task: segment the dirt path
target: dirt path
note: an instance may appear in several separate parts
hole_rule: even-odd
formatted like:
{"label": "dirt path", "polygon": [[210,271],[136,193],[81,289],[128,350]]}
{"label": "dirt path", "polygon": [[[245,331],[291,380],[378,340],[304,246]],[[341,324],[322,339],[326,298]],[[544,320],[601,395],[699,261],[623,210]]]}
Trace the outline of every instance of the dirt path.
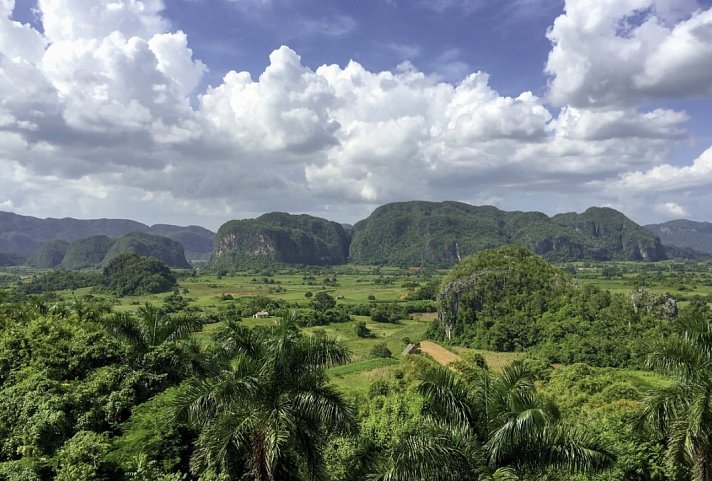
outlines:
{"label": "dirt path", "polygon": [[462,359],[458,355],[431,341],[421,341],[420,345],[421,351],[429,355],[437,362],[443,365],[446,365],[450,363]]}

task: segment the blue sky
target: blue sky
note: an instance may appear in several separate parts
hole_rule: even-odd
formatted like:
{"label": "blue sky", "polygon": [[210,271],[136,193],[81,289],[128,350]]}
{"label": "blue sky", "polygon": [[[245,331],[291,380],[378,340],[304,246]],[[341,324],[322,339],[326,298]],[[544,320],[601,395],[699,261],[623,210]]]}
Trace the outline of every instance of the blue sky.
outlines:
{"label": "blue sky", "polygon": [[249,71],[257,77],[267,65],[269,53],[282,45],[288,45],[300,54],[305,65],[314,68],[326,63],[344,64],[353,59],[371,71],[391,70],[404,61],[410,61],[421,71],[441,75],[445,80],[457,82],[472,71],[485,70],[497,79],[497,88],[505,95],[515,95],[524,90],[544,91],[546,83],[543,69],[550,45],[545,36],[546,29],[561,11],[564,3],[554,0],[527,2],[516,1],[482,2],[482,6],[467,6],[465,1],[441,6],[434,2],[372,0],[330,1],[319,0],[294,2],[276,0],[272,2],[251,1],[175,0],[166,4],[166,14],[174,26],[188,33],[196,55],[210,66],[211,72],[204,81],[216,84],[228,70],[237,68]]}
{"label": "blue sky", "polygon": [[129,217],[146,222],[193,223],[215,228],[228,219],[249,217],[273,210],[310,213],[345,222],[358,220],[382,203],[412,199],[455,200],[551,214],[601,205],[616,207],[638,222],[654,222],[683,217],[711,221],[712,183],[712,0],[301,0],[0,0],[0,99],[0,209],[44,217]]}

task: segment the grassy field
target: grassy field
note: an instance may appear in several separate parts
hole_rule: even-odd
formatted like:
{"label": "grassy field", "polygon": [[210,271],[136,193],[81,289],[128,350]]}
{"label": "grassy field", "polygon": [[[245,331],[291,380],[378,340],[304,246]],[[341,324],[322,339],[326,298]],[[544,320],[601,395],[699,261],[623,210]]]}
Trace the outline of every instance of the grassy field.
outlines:
{"label": "grassy field", "polygon": [[[370,301],[369,297],[386,302],[401,300],[414,288],[402,286],[417,283],[422,284],[426,281],[415,272],[407,270],[378,268],[368,268],[361,266],[355,266],[346,274],[342,274],[337,270],[325,270],[315,273],[308,271],[296,273],[277,273],[268,276],[239,273],[224,276],[202,275],[194,278],[190,277],[179,280],[179,289],[195,306],[203,308],[220,306],[227,295],[237,298],[248,296],[265,296],[307,306],[310,300],[304,294],[322,292],[327,292],[341,303],[350,304],[366,303]],[[121,310],[130,310],[147,302],[157,303],[167,296],[164,294],[120,298],[116,309]]]}

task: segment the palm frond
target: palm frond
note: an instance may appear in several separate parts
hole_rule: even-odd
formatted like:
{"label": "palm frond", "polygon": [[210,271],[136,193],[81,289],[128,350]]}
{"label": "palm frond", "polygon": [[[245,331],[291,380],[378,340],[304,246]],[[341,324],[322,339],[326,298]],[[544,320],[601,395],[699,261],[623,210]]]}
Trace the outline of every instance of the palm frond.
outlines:
{"label": "palm frond", "polygon": [[294,410],[299,413],[299,417],[304,417],[310,419],[316,425],[320,419],[327,431],[339,434],[353,434],[359,429],[354,410],[343,398],[343,397],[328,386],[318,388],[313,388],[308,391],[302,392],[295,395],[293,401]]}
{"label": "palm frond", "polygon": [[427,411],[434,419],[459,425],[473,427],[477,422],[477,411],[467,385],[454,373],[445,367],[437,366],[423,371],[420,375],[417,387],[417,392],[424,397],[424,405]]}
{"label": "palm frond", "polygon": [[135,351],[139,353],[144,353],[149,350],[149,345],[146,339],[144,330],[131,313],[116,313],[104,319],[103,323],[106,329],[115,337],[125,342]]}

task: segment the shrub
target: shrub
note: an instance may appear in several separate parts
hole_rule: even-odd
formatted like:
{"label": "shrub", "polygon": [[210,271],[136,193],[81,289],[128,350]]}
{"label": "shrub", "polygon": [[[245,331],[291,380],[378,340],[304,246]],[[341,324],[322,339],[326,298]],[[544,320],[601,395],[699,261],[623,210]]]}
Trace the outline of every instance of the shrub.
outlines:
{"label": "shrub", "polygon": [[372,336],[372,334],[370,330],[366,325],[367,324],[363,321],[356,323],[355,329],[356,335],[361,338],[368,338]]}
{"label": "shrub", "polygon": [[386,343],[379,343],[374,345],[370,353],[371,357],[376,358],[388,358],[392,356],[392,353],[388,347]]}

